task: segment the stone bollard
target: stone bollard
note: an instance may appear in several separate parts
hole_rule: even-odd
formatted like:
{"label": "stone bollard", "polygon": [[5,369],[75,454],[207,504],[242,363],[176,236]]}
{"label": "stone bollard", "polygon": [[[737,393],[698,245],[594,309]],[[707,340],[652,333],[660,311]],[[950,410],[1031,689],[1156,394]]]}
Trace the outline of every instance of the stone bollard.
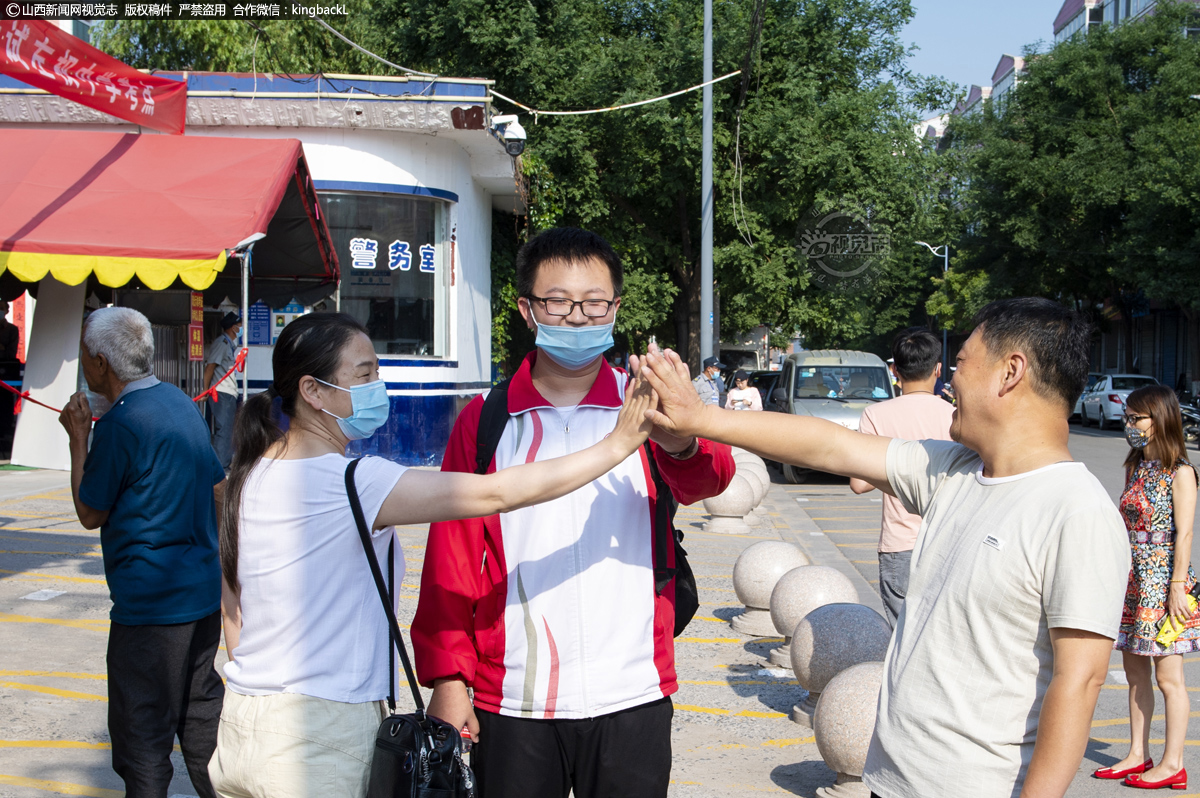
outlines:
{"label": "stone bollard", "polygon": [[712,518],[705,524],[704,531],[728,534],[748,534],[750,530],[744,519],[753,506],[755,489],[749,479],[744,475],[735,473],[726,490],[717,496],[702,500],[705,510]]}
{"label": "stone bollard", "polygon": [[891,636],[891,630],[884,618],[874,610],[861,604],[840,603],[824,605],[810,612],[795,627],[791,644],[791,662],[798,684],[809,692],[807,698],[793,709],[792,719],[801,725],[812,727],[814,713],[821,695],[833,678],[846,669],[864,662],[880,662],[884,659]]}
{"label": "stone bollard", "polygon": [[763,516],[756,512],[757,506],[766,494],[768,488],[759,472],[748,464],[740,461],[737,465],[737,474],[748,480],[753,490],[754,499],[750,511],[742,518],[749,527],[761,527],[766,522]]}
{"label": "stone bollard", "polygon": [[771,593],[776,583],[783,574],[792,569],[809,563],[807,556],[795,545],[781,541],[760,541],[746,548],[735,563],[732,576],[735,593],[745,607],[743,612],[733,617],[731,623],[733,630],[742,634],[764,637],[774,636],[776,631],[770,617],[769,609]]}
{"label": "stone bollard", "polygon": [[[768,493],[771,483],[770,475],[763,460],[756,455],[742,450],[736,450],[734,457],[738,473],[756,476],[761,484],[761,490],[756,499],[754,507],[749,516],[753,516],[769,526],[770,522],[766,521],[766,514],[761,510],[760,506]],[[753,525],[748,515],[747,522]]]}
{"label": "stone bollard", "polygon": [[817,747],[827,766],[836,772],[837,776],[833,785],[816,789],[819,798],[869,798],[870,791],[861,780],[876,718],[884,666],[882,662],[872,661],[858,664],[843,670],[828,684],[816,708],[814,730]]}
{"label": "stone bollard", "polygon": [[790,642],[792,634],[799,622],[812,611],[824,605],[838,603],[856,604],[859,599],[857,590],[849,578],[835,569],[825,566],[809,565],[788,571],[776,584],[770,598],[770,611],[772,622],[777,632],[785,637],[784,643],[768,653],[770,664],[785,668],[791,668]]}

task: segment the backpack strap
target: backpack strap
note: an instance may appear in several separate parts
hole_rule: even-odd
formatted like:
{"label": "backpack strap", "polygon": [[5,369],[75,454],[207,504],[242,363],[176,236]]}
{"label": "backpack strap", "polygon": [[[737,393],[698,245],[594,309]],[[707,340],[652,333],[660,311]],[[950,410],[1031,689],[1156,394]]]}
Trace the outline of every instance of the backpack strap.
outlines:
{"label": "backpack strap", "polygon": [[510,380],[506,380],[491,389],[484,401],[476,434],[476,474],[486,474],[510,416],[507,399],[507,393]]}
{"label": "backpack strap", "polygon": [[668,566],[668,549],[673,546],[675,499],[657,467],[654,453],[649,441],[645,441],[644,448],[651,477],[656,487],[656,503],[655,518],[653,522],[653,556],[655,587],[656,593],[660,595],[670,581],[676,576],[677,568]]}

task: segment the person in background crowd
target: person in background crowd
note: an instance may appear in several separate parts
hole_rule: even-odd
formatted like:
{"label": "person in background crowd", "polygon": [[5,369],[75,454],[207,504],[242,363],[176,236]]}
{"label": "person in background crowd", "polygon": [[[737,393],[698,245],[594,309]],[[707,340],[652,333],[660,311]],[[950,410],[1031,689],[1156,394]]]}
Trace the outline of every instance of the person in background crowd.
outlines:
{"label": "person in background crowd", "polygon": [[[1192,619],[1185,599],[1197,581],[1190,560],[1197,493],[1197,469],[1188,461],[1177,398],[1167,386],[1153,385],[1134,390],[1126,400],[1125,434],[1131,450],[1125,461],[1126,487],[1118,503],[1128,531],[1133,560],[1116,648],[1121,651],[1129,688],[1131,743],[1127,756],[1110,767],[1097,769],[1093,776],[1103,779],[1125,779],[1126,785],[1144,788],[1173,787],[1186,790],[1187,775],[1182,763],[1191,703],[1184,680],[1183,654],[1200,650],[1200,619]],[[1154,766],[1148,750],[1154,703],[1152,671],[1164,696],[1166,724],[1165,746],[1162,759]],[[1155,639],[1167,614],[1186,627],[1175,641],[1164,647]]]}
{"label": "person in background crowd", "polygon": [[975,329],[958,353],[954,385],[959,402],[950,430],[955,442],[903,440],[860,434],[823,419],[781,414],[733,414],[700,403],[688,380],[687,367],[674,352],[648,354],[642,372],[656,389],[661,409],[648,414],[656,424],[678,435],[700,435],[751,450],[766,458],[863,480],[900,498],[907,510],[925,518],[914,552],[910,585],[886,656],[876,724],[862,779],[880,797],[1062,798],[1078,770],[1091,732],[1091,721],[1117,634],[1131,555],[1123,523],[1102,485],[1068,451],[1068,418],[1087,378],[1091,328],[1079,315],[1047,299],[1025,298],[993,302],[975,317]]}
{"label": "person in background crowd", "polygon": [[[218,747],[208,768],[221,798],[361,798],[366,794],[383,700],[389,694],[389,630],[351,509],[345,482],[348,443],[368,438],[387,421],[390,403],[367,329],[353,317],[339,313],[314,313],[297,318],[284,328],[273,350],[273,386],[249,399],[237,420],[235,456],[222,512],[221,547],[225,636],[231,660],[224,667],[229,689],[221,718]],[[555,499],[596,479],[638,450],[650,430],[643,417],[654,396],[641,382],[623,389],[608,436],[569,454],[483,476],[409,469],[379,457],[364,457],[353,477],[379,562],[387,564],[394,540],[393,526],[511,513],[537,502]],[[398,556],[389,571],[394,587],[403,579],[403,552]],[[289,419],[286,433],[277,424],[277,411]],[[425,642],[413,638],[418,658]]]}
{"label": "person in background crowd", "polygon": [[69,437],[72,494],[79,521],[86,530],[99,527],[105,572],[113,604],[107,653],[108,717],[114,771],[124,779],[128,798],[166,798],[174,773],[171,757],[176,736],[193,786],[200,798],[215,798],[206,767],[215,748],[224,688],[213,664],[220,639],[221,584],[214,491],[223,492],[224,473],[210,445],[208,431],[190,399],[175,386],[159,382],[152,373],[154,345],[150,321],[134,309],[112,307],[94,311],[83,323],[81,368],[90,391],[108,398],[111,408],[94,424],[85,392],[75,394],[59,417]]}
{"label": "person in background crowd", "polygon": [[[231,373],[219,382],[216,387],[219,397],[209,405],[214,423],[212,445],[223,468],[228,472],[231,464],[233,451],[232,443],[238,396],[238,386],[236,376]],[[223,317],[221,324],[223,333],[211,342],[207,350],[203,382],[205,389],[211,388],[214,376],[224,376],[234,367],[238,351],[237,339],[241,328],[241,319],[236,313],[230,312]]]}
{"label": "person in background crowd", "polygon": [[727,396],[726,407],[735,410],[763,410],[761,396],[758,390],[749,386],[749,375],[746,371],[739,369],[733,374],[734,389],[729,391]]}
{"label": "person in background crowd", "polygon": [[[733,478],[734,464],[728,447],[655,429],[649,446],[584,487],[552,502],[503,515],[432,525],[413,630],[417,678],[434,689],[428,712],[479,737],[472,754],[481,798],[527,798],[548,796],[665,798],[671,778],[671,696],[678,689],[674,664],[674,581],[656,589],[652,548],[657,501],[689,503],[721,493]],[[627,376],[607,365],[601,355],[613,346],[612,330],[620,305],[624,268],[606,240],[584,229],[556,228],[542,233],[521,247],[516,264],[518,307],[529,328],[537,330],[536,345],[507,385],[505,429],[488,467],[503,473],[515,464],[542,461],[602,440],[613,431]],[[476,471],[483,396],[470,402],[456,421],[443,464],[443,471]],[[672,496],[659,495],[650,471],[656,468]]]}
{"label": "person in background crowd", "polygon": [[721,401],[722,395],[725,391],[725,387],[719,373],[727,367],[715,357],[709,357],[703,361],[701,374],[693,380],[693,384],[703,403],[707,405],[724,405]]}
{"label": "person in background crowd", "polygon": [[[21,364],[19,358],[20,332],[17,326],[7,320],[9,305],[8,301],[0,300],[0,380],[17,383],[16,387],[20,388],[21,376]],[[13,412],[14,394],[8,391],[0,390],[0,459],[8,459],[11,455],[16,420]]]}
{"label": "person in background crowd", "polygon": [[[867,407],[861,418],[859,432],[907,440],[950,440],[950,429],[954,408],[935,394],[934,387],[941,370],[939,340],[925,328],[915,327],[901,331],[892,342],[892,370],[903,395]],[[908,588],[911,557],[921,524],[920,516],[908,512],[897,497],[886,493],[882,498],[881,534],[878,546],[879,574],[879,590],[888,623],[894,628]],[[875,487],[865,480],[851,478],[850,487],[857,494],[869,492]]]}

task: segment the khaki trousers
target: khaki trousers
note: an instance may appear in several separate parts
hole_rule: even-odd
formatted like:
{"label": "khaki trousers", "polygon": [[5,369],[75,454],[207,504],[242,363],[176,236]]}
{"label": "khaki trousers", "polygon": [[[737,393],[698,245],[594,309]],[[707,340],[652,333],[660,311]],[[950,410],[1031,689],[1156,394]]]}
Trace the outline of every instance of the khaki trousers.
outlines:
{"label": "khaki trousers", "polygon": [[382,702],[351,704],[296,694],[245,696],[228,690],[219,724],[217,747],[208,767],[213,786],[220,798],[363,798],[366,794],[377,729],[384,716]]}

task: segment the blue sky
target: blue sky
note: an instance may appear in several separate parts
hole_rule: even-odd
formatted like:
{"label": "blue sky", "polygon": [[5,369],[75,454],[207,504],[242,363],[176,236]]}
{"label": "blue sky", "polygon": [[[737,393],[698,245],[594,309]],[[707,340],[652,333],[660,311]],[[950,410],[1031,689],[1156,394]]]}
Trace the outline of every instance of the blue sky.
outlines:
{"label": "blue sky", "polygon": [[908,42],[918,45],[920,49],[909,61],[910,67],[917,73],[939,75],[966,87],[972,83],[989,86],[993,70],[1004,52],[1020,55],[1024,46],[1042,40],[1048,43],[1053,41],[1052,23],[1062,4],[1062,0],[913,0],[915,19],[904,29],[903,38]]}

